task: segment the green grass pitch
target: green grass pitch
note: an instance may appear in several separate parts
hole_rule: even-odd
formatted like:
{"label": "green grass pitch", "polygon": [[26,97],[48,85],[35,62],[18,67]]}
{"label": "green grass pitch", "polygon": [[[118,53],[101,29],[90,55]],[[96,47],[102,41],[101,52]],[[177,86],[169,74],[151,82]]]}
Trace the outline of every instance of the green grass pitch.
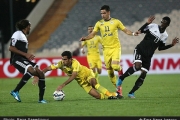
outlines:
{"label": "green grass pitch", "polygon": [[[129,77],[124,80],[123,85],[123,91],[124,99],[116,100],[98,100],[94,98],[89,95],[77,84],[75,80],[64,88],[65,93],[66,97],[63,101],[54,101],[52,94],[61,83],[67,79],[67,77],[46,77],[46,90],[44,98],[49,102],[46,104],[38,104],[38,86],[33,86],[31,78],[26,85],[20,90],[20,96],[22,101],[20,104],[11,97],[10,92],[16,85],[20,79],[15,78],[9,79],[0,79],[0,116],[180,116],[180,74],[165,74],[161,75],[147,75],[143,85],[135,94],[136,98],[135,99],[131,99],[127,97],[128,92],[130,91],[139,75],[134,75]],[[107,76],[100,76],[99,80],[100,84],[106,88],[111,91],[115,91],[115,89]]]}

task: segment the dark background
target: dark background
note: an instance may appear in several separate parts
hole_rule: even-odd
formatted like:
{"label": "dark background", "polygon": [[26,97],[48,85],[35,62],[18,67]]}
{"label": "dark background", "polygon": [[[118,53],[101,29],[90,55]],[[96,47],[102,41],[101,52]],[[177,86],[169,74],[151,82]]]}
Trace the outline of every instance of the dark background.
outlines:
{"label": "dark background", "polygon": [[[16,29],[15,26],[16,22],[22,19],[26,19],[26,18],[38,2],[40,0],[30,0],[30,2],[26,2],[26,0],[0,0],[0,30],[1,34],[0,36],[1,40],[1,44],[3,39],[4,44],[8,43],[9,40],[13,33]],[[36,2],[31,2],[34,1]]]}

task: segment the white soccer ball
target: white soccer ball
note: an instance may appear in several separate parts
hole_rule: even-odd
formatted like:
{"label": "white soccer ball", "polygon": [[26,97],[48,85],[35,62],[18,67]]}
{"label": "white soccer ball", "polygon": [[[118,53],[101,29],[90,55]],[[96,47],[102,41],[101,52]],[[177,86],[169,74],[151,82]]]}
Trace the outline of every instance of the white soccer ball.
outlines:
{"label": "white soccer ball", "polygon": [[55,91],[53,94],[53,96],[54,100],[58,101],[62,101],[65,97],[65,94],[63,90],[59,90],[61,91]]}

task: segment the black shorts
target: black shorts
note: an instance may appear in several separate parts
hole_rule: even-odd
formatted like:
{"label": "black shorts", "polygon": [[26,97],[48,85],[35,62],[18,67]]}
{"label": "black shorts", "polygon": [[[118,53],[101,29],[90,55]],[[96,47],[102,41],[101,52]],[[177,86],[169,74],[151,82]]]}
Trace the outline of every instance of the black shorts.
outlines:
{"label": "black shorts", "polygon": [[142,65],[141,69],[145,70],[147,73],[149,71],[151,63],[151,56],[150,58],[147,54],[147,56],[141,53],[141,51],[136,48],[135,50],[134,48],[134,63],[137,62],[141,62],[142,64]]}
{"label": "black shorts", "polygon": [[13,59],[12,64],[20,73],[25,74],[26,74],[28,67],[32,66],[33,67],[35,68],[37,65],[36,63],[32,62],[27,59],[22,57],[18,57],[17,59]]}

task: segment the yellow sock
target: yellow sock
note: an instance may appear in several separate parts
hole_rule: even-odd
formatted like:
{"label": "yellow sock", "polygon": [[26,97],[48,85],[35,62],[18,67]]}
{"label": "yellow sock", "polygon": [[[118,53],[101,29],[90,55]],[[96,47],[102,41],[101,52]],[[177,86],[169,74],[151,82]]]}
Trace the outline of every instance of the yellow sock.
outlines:
{"label": "yellow sock", "polygon": [[102,93],[100,93],[101,97],[100,99],[106,99],[109,98]]}
{"label": "yellow sock", "polygon": [[108,96],[112,96],[112,94],[105,88],[99,84],[96,84],[95,86],[95,90],[96,88],[99,92],[100,90],[100,93],[102,93]]}

